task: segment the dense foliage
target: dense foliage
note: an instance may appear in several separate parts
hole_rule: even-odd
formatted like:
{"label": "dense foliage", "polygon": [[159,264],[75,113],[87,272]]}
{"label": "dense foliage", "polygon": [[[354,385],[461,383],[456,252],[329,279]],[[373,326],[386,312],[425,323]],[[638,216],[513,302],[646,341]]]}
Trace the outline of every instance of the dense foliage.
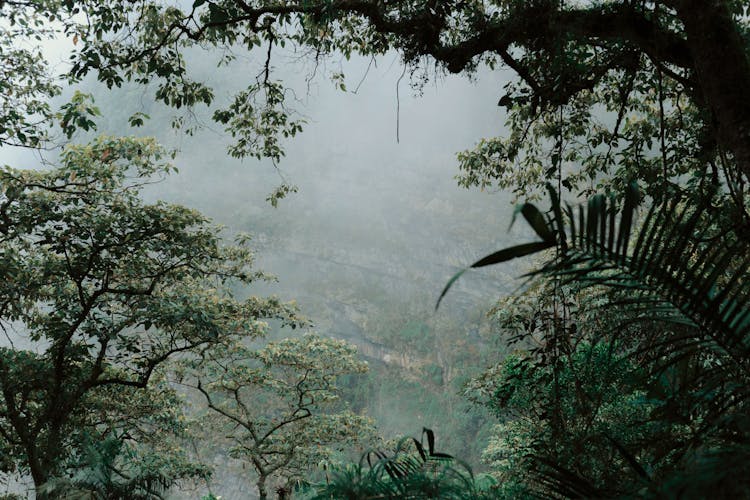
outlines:
{"label": "dense foliage", "polygon": [[[176,108],[215,103],[215,93],[207,83],[191,78],[188,54],[199,48],[214,48],[218,65],[230,65],[244,52],[262,54],[256,75],[249,77],[229,104],[213,109],[213,116],[236,139],[229,152],[234,155],[281,159],[284,139],[299,132],[305,122],[293,109],[293,96],[273,74],[273,56],[291,47],[318,62],[336,54],[378,56],[389,50],[399,50],[417,85],[428,80],[431,61],[442,71],[471,73],[480,67],[509,67],[521,78],[509,84],[499,104],[509,109],[510,136],[480,141],[476,150],[461,156],[462,184],[497,184],[524,193],[556,174],[555,146],[567,146],[556,155],[568,166],[561,178],[570,189],[591,187],[605,175],[626,184],[632,175],[648,181],[650,193],[684,189],[684,175],[702,193],[708,183],[723,183],[743,212],[750,154],[747,101],[742,90],[750,83],[750,69],[744,44],[746,2],[725,0],[706,4],[694,0],[577,2],[555,0],[523,1],[350,0],[289,2],[265,1],[197,1],[180,7],[152,0],[99,2],[53,1],[29,3],[6,1],[0,4],[12,28],[3,32],[6,42],[61,35],[75,43],[68,79],[73,84],[91,73],[111,88],[129,82],[154,84],[156,99]],[[8,125],[1,141],[34,145],[47,137],[27,130],[24,108],[44,123],[59,118],[67,135],[78,127],[87,128],[89,107],[81,101],[55,114],[43,100],[57,92],[37,51],[20,50],[4,64],[12,83],[19,74],[29,75],[18,93],[3,93]],[[328,75],[344,89],[344,76],[338,71]],[[133,115],[132,124],[143,123],[143,114]]]}
{"label": "dense foliage", "polygon": [[[639,193],[633,184],[619,209],[614,198],[592,197],[586,209],[569,207],[565,218],[555,191],[550,188],[552,208],[547,219],[530,203],[518,208],[543,241],[501,250],[475,263],[476,268],[556,247],[556,254],[532,274],[550,280],[530,314],[520,314],[527,324],[515,338],[531,346],[521,354],[510,357],[471,385],[468,394],[508,418],[486,452],[511,493],[596,497],[643,495],[680,496],[693,489],[698,497],[707,491],[722,492],[722,496],[744,496],[748,485],[728,480],[724,470],[743,471],[748,442],[746,405],[748,338],[750,331],[750,289],[746,280],[750,251],[748,239],[729,228],[713,239],[705,236],[718,230],[714,219],[707,216],[707,205],[694,208],[679,201],[651,208],[643,225],[635,226],[634,212]],[[505,312],[505,321],[519,317]]]}
{"label": "dense foliage", "polygon": [[[91,74],[110,88],[126,84],[153,85],[155,99],[177,109],[206,105],[233,138],[230,155],[281,160],[284,141],[304,128],[285,83],[274,79],[273,55],[291,47],[317,64],[330,55],[375,57],[398,50],[417,87],[430,79],[430,70],[478,74],[478,68],[508,67],[518,74],[498,103],[508,111],[509,137],[482,139],[474,150],[459,155],[461,185],[513,189],[518,196],[537,196],[544,183],[555,182],[548,216],[529,203],[517,209],[542,240],[502,250],[474,264],[480,267],[543,251],[556,252],[533,274],[543,281],[515,303],[506,303],[495,311],[505,330],[518,341],[518,352],[468,386],[468,395],[493,410],[502,421],[485,454],[500,481],[497,494],[562,497],[747,495],[748,419],[748,188],[750,180],[750,65],[746,0],[531,1],[345,0],[284,1],[198,0],[178,5],[157,1],[1,0],[0,145],[53,148],[57,142],[94,127],[99,110],[79,91],[56,111],[48,100]],[[176,356],[191,364],[187,383],[201,392],[210,409],[237,425],[232,454],[251,461],[260,479],[276,472],[291,480],[310,468],[309,441],[344,442],[354,437],[328,418],[367,422],[343,409],[318,415],[318,404],[334,399],[331,376],[362,371],[347,349],[332,342],[309,359],[311,336],[253,351],[246,343],[267,331],[266,318],[299,325],[293,309],[275,299],[234,300],[229,286],[249,285],[263,276],[249,269],[250,254],[244,247],[222,247],[219,232],[195,211],[162,203],[147,205],[137,196],[142,184],[170,169],[153,140],[100,138],[86,145],[61,149],[59,169],[37,172],[2,169],[0,205],[0,320],[6,330],[21,330],[29,345],[0,348],[0,468],[31,474],[40,498],[64,489],[121,496],[123,489],[148,496],[184,477],[206,476],[207,471],[174,445],[184,429],[166,361]],[[231,65],[238,52],[262,52],[256,72],[226,104],[216,105],[214,88],[191,77],[188,60],[198,49],[214,49],[220,65]],[[37,41],[59,37],[73,43],[70,65],[60,79],[51,73]],[[562,207],[563,187],[574,195],[604,189],[614,197],[593,196],[586,210]],[[143,472],[132,464],[168,449],[174,457]],[[440,496],[458,484],[426,481],[421,496]],[[257,413],[242,390],[251,385],[259,400],[270,413]],[[351,469],[340,483],[360,484],[362,467]],[[638,203],[651,206],[639,227],[633,214]],[[293,190],[283,184],[271,198],[272,204]],[[335,71],[328,76],[345,91],[345,75]],[[293,425],[316,414],[318,427]],[[129,122],[136,127],[149,117],[135,112]],[[310,390],[322,393],[310,403]]]}
{"label": "dense foliage", "polygon": [[[102,138],[86,146],[69,146],[63,151],[61,168],[37,172],[7,169],[2,170],[2,276],[2,329],[20,333],[23,344],[0,349],[0,432],[5,470],[19,469],[31,474],[37,487],[68,470],[83,451],[78,447],[87,439],[121,438],[157,449],[168,433],[180,433],[180,406],[172,389],[159,382],[161,366],[173,356],[232,338],[254,338],[265,334],[265,319],[277,318],[293,326],[298,323],[293,308],[273,298],[233,299],[226,286],[231,282],[250,283],[264,276],[250,268],[251,254],[247,248],[222,246],[218,230],[195,211],[163,203],[145,204],[138,195],[142,185],[171,170],[162,150],[151,140]],[[175,477],[196,473],[182,466]],[[164,451],[172,448],[165,440]]]}
{"label": "dense foliage", "polygon": [[[375,432],[370,419],[351,412],[340,403],[337,379],[348,374],[365,372],[368,364],[357,359],[355,348],[345,342],[309,334],[299,338],[290,338],[270,343],[260,350],[252,350],[236,343],[202,351],[200,356],[184,363],[180,373],[181,383],[198,391],[205,399],[208,409],[207,422],[214,422],[217,417],[222,421],[228,454],[253,468],[257,475],[256,483],[261,500],[268,498],[269,483],[275,483],[273,490],[290,492],[298,484],[311,482],[310,470],[336,464],[336,453],[367,446],[375,440]],[[216,433],[216,424],[212,423],[210,431]]]}
{"label": "dense foliage", "polygon": [[466,499],[479,500],[495,496],[488,490],[494,484],[491,479],[475,477],[470,468],[450,455],[435,451],[435,437],[432,430],[424,428],[422,434],[422,439],[404,438],[396,444],[393,453],[388,453],[381,450],[372,450],[364,454],[357,465],[352,464],[334,470],[332,478],[318,488],[313,500],[338,499],[389,498],[417,499],[421,498]]}

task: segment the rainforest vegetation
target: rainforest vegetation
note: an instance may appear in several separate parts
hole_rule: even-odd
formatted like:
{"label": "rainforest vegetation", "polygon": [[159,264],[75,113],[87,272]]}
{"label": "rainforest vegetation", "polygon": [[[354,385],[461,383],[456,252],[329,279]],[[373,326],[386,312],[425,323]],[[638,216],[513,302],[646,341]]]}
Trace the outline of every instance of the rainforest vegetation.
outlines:
{"label": "rainforest vegetation", "polygon": [[[239,498],[749,498],[750,481],[750,2],[743,0],[183,0],[0,0],[0,151],[27,151],[42,160],[36,165],[12,164],[0,168],[0,498],[74,499]],[[324,195],[295,212],[296,180],[282,172],[287,153],[315,122],[304,110],[300,89],[326,83],[343,95],[358,92],[373,65],[395,59],[414,95],[453,76],[476,82],[511,74],[485,105],[502,113],[506,124],[455,157],[456,186],[470,189],[466,204],[454,211],[435,197],[418,206],[437,215],[430,222],[412,222],[413,213],[384,208],[383,222],[360,219],[353,237],[374,248],[397,232],[425,233],[423,248],[404,244],[385,262],[343,261],[347,247],[313,255],[323,272],[295,301],[273,294],[274,276],[258,269],[256,252],[292,255],[289,275],[306,272],[322,232],[305,214],[327,202]],[[199,202],[211,184],[265,199],[235,210],[230,228],[214,223]],[[204,183],[177,186],[201,211],[167,199],[166,180],[181,178],[180,162],[191,154],[201,158]],[[270,194],[237,183],[218,165],[220,157],[241,160],[243,170],[279,172]],[[355,170],[351,181],[362,204],[386,195],[389,178],[373,185],[373,173]],[[483,231],[455,232],[448,273],[429,249],[451,228],[479,221]],[[315,164],[312,152],[297,159],[316,176],[331,176],[335,156]],[[433,289],[409,269],[426,263],[440,269],[441,284]],[[420,167],[416,184],[429,193],[442,169]],[[164,128],[176,130],[185,139],[173,148],[159,144]],[[506,214],[514,226],[510,238],[487,240],[505,231],[494,214]],[[408,430],[396,423],[399,412],[420,408]],[[437,101],[433,115],[450,125],[454,117]],[[362,80],[347,73],[347,63],[367,67]],[[509,192],[516,206],[484,196]],[[498,280],[464,285],[481,272]],[[357,128],[369,134],[369,116],[360,116]],[[403,134],[397,114],[395,141]]]}

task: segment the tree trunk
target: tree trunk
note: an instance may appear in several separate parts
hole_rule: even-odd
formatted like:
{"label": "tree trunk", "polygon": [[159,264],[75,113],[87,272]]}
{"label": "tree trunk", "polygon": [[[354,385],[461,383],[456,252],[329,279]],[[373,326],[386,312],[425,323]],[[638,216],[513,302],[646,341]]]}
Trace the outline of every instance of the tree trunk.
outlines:
{"label": "tree trunk", "polygon": [[742,174],[750,181],[750,67],[745,46],[736,27],[725,0],[680,0],[675,2],[678,16],[684,24],[687,38],[702,95],[710,112],[717,138],[721,146],[732,153]]}
{"label": "tree trunk", "polygon": [[47,500],[49,496],[41,492],[41,488],[50,478],[48,472],[41,466],[37,460],[30,460],[30,470],[34,484],[35,496],[37,500]]}
{"label": "tree trunk", "polygon": [[40,492],[41,487],[49,481],[55,474],[59,472],[58,466],[63,456],[61,440],[61,422],[68,414],[61,411],[57,416],[54,422],[50,423],[47,433],[46,439],[42,441],[37,435],[33,442],[28,446],[29,466],[35,488],[36,500],[47,500],[58,495],[47,495]]}
{"label": "tree trunk", "polygon": [[259,495],[259,500],[267,500],[267,496],[266,483],[267,478],[265,474],[260,474],[256,484],[258,489]]}

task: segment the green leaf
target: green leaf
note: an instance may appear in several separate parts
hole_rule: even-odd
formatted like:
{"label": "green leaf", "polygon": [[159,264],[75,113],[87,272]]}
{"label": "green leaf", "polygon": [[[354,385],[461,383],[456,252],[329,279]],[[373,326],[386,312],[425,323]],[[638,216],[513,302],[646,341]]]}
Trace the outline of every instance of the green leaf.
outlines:
{"label": "green leaf", "polygon": [[553,247],[556,243],[543,241],[544,242],[535,242],[523,244],[507,248],[493,253],[477,261],[469,267],[462,270],[457,273],[450,279],[441,293],[436,303],[435,310],[439,308],[440,303],[449,290],[453,285],[468,269],[482,267],[497,264],[528,255]]}
{"label": "green leaf", "polygon": [[542,241],[544,242],[535,242],[522,244],[507,248],[493,253],[481,259],[470,266],[470,268],[477,268],[497,264],[545,250],[554,246],[555,242]]}
{"label": "green leaf", "polygon": [[452,276],[447,283],[440,295],[436,303],[435,310],[439,308],[440,303],[445,295],[446,295],[448,291],[452,286],[469,268],[465,268]]}
{"label": "green leaf", "polygon": [[517,206],[514,212],[511,224],[511,227],[515,221],[517,215],[519,211],[534,230],[545,242],[554,243],[556,240],[554,232],[550,228],[543,214],[532,203],[524,203],[524,204]]}
{"label": "green leaf", "polygon": [[209,3],[209,24],[218,23],[218,24],[227,22],[229,19],[229,15],[224,9],[213,3]]}

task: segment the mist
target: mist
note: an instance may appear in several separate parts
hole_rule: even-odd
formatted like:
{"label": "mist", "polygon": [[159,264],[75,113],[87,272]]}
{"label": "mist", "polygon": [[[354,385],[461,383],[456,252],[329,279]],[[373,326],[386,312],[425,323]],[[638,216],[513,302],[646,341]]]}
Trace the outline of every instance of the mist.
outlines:
{"label": "mist", "polygon": [[[324,71],[310,83],[305,78],[312,68],[293,63],[291,56],[278,58],[273,74],[295,89],[294,109],[308,120],[303,133],[283,143],[287,155],[277,166],[268,161],[235,160],[225,152],[232,139],[197,108],[188,118],[200,126],[193,135],[169,127],[172,112],[152,102],[143,88],[104,89],[92,83],[88,84],[102,113],[97,134],[152,135],[177,152],[174,162],[180,172],[147,189],[144,196],[194,207],[226,227],[227,237],[239,232],[252,233],[258,268],[276,276],[277,282],[261,284],[243,293],[271,293],[296,302],[319,333],[351,341],[370,364],[370,374],[347,381],[346,396],[353,408],[373,416],[382,437],[419,436],[423,426],[435,430],[440,450],[457,455],[481,471],[480,453],[492,419],[466,402],[459,393],[464,382],[490,364],[501,360],[505,352],[493,335],[486,313],[499,297],[517,288],[520,271],[512,265],[467,273],[446,297],[439,311],[434,310],[438,295],[452,274],[484,255],[517,240],[526,233],[508,231],[512,210],[510,194],[458,188],[456,152],[472,147],[479,138],[503,134],[504,110],[495,105],[508,75],[500,71],[482,72],[475,80],[449,75],[432,75],[427,85],[416,88],[395,54],[376,60],[354,59],[342,65],[349,91],[342,92],[326,79]],[[220,102],[255,77],[251,64],[245,70],[216,70],[198,54],[191,55],[198,74],[213,81]],[[246,498],[249,480],[225,471],[215,476],[212,491],[226,499]],[[39,162],[23,152],[1,150],[1,162],[20,168]],[[298,188],[273,208],[265,198],[283,181]],[[137,110],[153,116],[142,129],[127,128],[125,119]],[[214,457],[214,466],[224,467],[223,459]]]}

